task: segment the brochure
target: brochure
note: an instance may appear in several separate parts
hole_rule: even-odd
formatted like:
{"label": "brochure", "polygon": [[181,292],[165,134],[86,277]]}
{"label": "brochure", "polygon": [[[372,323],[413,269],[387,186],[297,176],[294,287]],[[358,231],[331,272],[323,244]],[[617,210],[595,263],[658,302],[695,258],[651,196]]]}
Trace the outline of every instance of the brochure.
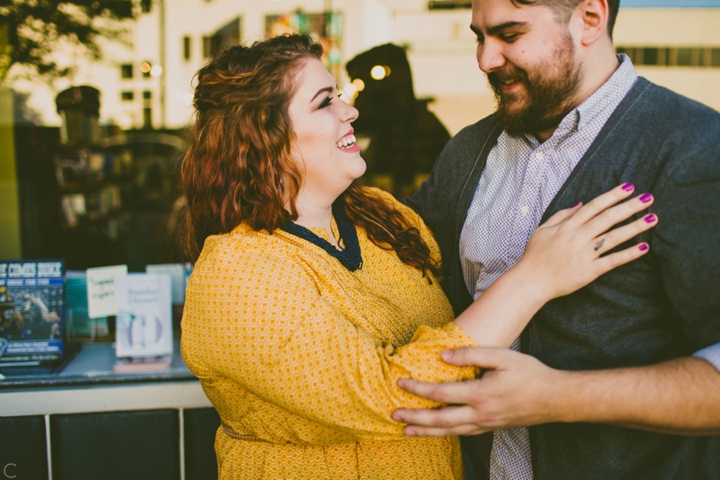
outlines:
{"label": "brochure", "polygon": [[14,260],[0,262],[0,338],[4,339],[4,351],[0,351],[0,369],[5,373],[17,371],[24,368],[31,369],[38,367],[51,369],[60,364],[64,357],[64,265],[62,260]]}

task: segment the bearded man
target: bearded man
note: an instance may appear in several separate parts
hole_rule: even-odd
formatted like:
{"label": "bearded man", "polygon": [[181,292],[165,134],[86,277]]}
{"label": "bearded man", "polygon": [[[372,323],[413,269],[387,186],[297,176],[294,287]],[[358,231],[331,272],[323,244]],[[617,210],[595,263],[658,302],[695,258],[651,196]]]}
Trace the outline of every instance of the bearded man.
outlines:
{"label": "bearded man", "polygon": [[649,243],[651,253],[605,275],[578,292],[549,302],[533,319],[511,350],[474,348],[442,353],[448,363],[482,367],[483,377],[463,383],[428,384],[402,379],[399,384],[408,391],[452,406],[432,411],[397,410],[393,418],[408,423],[406,435],[482,435],[462,439],[477,472],[489,470],[490,479],[679,479],[720,478],[720,194],[720,114],[638,77],[629,57],[615,54],[611,35],[620,0],[473,0],[471,28],[477,36],[477,60],[497,96],[498,112],[461,131],[442,152],[428,181],[407,203],[419,213],[434,232],[442,249],[446,291],[458,315],[519,259],[534,228],[557,211],[591,199],[623,182],[634,183],[637,192],[650,192],[655,198],[652,210],[660,219],[658,226],[635,239]]}

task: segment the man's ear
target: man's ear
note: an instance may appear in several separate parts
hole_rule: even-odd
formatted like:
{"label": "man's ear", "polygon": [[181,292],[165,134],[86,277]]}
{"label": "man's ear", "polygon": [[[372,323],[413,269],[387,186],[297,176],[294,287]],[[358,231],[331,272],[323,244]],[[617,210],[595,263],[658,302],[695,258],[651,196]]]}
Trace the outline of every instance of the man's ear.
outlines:
{"label": "man's ear", "polygon": [[608,0],[583,0],[576,10],[582,25],[582,29],[580,41],[585,46],[589,46],[605,36],[609,39],[609,34],[607,30],[610,12]]}

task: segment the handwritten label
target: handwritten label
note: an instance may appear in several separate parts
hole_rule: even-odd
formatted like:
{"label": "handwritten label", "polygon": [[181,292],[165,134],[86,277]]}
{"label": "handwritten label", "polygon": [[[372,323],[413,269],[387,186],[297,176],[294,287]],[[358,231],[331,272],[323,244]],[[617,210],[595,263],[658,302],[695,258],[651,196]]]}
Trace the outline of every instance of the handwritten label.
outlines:
{"label": "handwritten label", "polygon": [[105,267],[91,268],[87,270],[88,313],[90,318],[97,318],[117,315],[118,309],[118,303],[116,289],[116,278],[127,275],[127,265]]}

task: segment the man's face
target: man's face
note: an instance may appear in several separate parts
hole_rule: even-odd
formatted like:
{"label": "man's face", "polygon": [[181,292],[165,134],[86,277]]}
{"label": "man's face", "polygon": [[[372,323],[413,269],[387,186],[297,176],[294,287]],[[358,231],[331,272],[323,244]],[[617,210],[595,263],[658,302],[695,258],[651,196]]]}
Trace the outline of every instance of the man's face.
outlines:
{"label": "man's face", "polygon": [[557,11],[545,5],[516,6],[509,0],[473,0],[472,28],[478,37],[477,56],[479,67],[486,73],[498,103],[498,120],[508,133],[513,134],[542,132],[556,127],[565,115],[576,106],[575,97],[581,82],[580,65],[576,58],[574,45],[564,18],[560,18]]}

